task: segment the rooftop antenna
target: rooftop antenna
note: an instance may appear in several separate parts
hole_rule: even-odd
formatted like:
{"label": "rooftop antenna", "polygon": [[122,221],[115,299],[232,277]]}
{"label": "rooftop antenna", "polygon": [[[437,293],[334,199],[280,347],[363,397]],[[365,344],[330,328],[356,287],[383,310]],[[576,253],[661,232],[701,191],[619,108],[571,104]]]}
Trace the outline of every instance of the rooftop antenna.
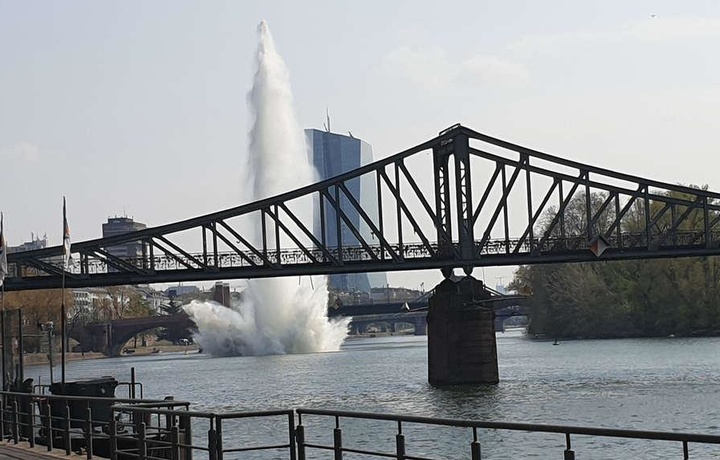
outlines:
{"label": "rooftop antenna", "polygon": [[327,132],[331,132],[331,125],[330,120],[329,109],[330,108],[326,107],[326,115],[327,123],[325,127]]}

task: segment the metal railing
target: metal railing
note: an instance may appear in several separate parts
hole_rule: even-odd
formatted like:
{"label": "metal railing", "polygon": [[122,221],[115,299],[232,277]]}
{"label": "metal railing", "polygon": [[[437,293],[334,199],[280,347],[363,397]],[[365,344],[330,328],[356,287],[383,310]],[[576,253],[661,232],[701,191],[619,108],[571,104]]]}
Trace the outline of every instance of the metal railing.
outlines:
{"label": "metal railing", "polygon": [[[121,405],[113,406],[113,410],[120,412],[129,412],[137,423],[134,432],[118,433],[112,441],[112,460],[123,458],[145,460],[170,459],[177,460],[190,460],[197,452],[210,460],[224,460],[227,454],[231,454],[266,451],[273,451],[273,458],[277,458],[277,452],[286,452],[290,460],[296,460],[295,414],[293,410],[218,413],[195,411],[180,411],[136,404],[131,406]],[[257,442],[255,435],[245,436],[238,436],[239,427],[233,427],[231,423],[249,419],[262,419],[266,421],[280,418],[282,426],[278,432],[285,432],[286,441],[270,440],[265,444]]]}
{"label": "metal railing", "polygon": [[[46,445],[48,451],[59,448],[69,455],[73,452],[84,453],[88,460],[96,456],[115,460],[134,459],[145,460],[205,458],[211,460],[229,460],[233,458],[286,458],[290,460],[305,460],[327,457],[322,455],[331,451],[334,460],[365,458],[387,458],[401,460],[426,460],[450,458],[467,458],[478,460],[501,448],[503,456],[524,454],[525,445],[515,441],[524,436],[544,436],[543,441],[531,445],[545,457],[573,460],[580,451],[589,458],[596,452],[586,452],[585,448],[602,450],[604,456],[618,448],[622,454],[609,457],[643,458],[622,442],[629,440],[670,444],[660,446],[663,458],[690,458],[691,447],[696,458],[707,458],[709,447],[720,445],[720,436],[716,435],[518,423],[495,422],[317,409],[305,409],[215,413],[189,410],[189,403],[171,400],[137,400],[40,395],[0,391],[0,440],[16,444],[23,442]],[[455,430],[453,435],[430,435],[424,430]],[[617,444],[605,445],[598,438],[609,439]],[[646,459],[659,457],[643,450]],[[507,439],[497,436],[498,432],[506,433]]]}
{"label": "metal railing", "polygon": [[[333,451],[335,460],[342,460],[346,454],[357,454],[365,458],[390,458],[400,460],[429,460],[436,457],[427,457],[409,453],[407,447],[408,437],[406,431],[408,425],[417,425],[466,429],[467,438],[464,449],[456,444],[457,451],[448,457],[448,452],[438,452],[445,458],[469,458],[477,460],[482,459],[480,432],[502,430],[516,433],[525,432],[560,435],[564,440],[564,450],[561,446],[563,460],[574,460],[576,455],[571,442],[581,436],[587,436],[607,438],[664,441],[679,443],[676,456],[669,452],[670,458],[689,458],[690,444],[720,444],[720,436],[712,435],[671,432],[645,431],[523,423],[487,422],[473,420],[451,419],[330,410],[304,409],[297,409],[298,423],[296,430],[298,453],[298,460],[306,460],[310,451]],[[350,447],[344,443],[343,422],[348,420],[387,421],[396,424],[392,451],[387,443],[375,442],[373,448]],[[308,441],[308,432],[305,423],[312,415],[333,420],[332,442]],[[559,458],[560,451],[557,455],[545,447],[543,458]],[[354,431],[356,435],[363,431],[354,426]],[[506,448],[512,450],[511,445]]]}
{"label": "metal railing", "polygon": [[127,410],[123,411],[115,410],[113,405],[119,403],[125,404],[128,409],[136,405],[157,410],[169,408],[187,410],[190,403],[182,401],[168,400],[152,400],[43,394],[0,391],[0,440],[16,443],[27,442],[32,448],[37,444],[46,445],[48,452],[58,447],[67,453],[84,451],[89,460],[97,453],[99,456],[110,457],[112,450],[112,440],[118,432],[137,425],[136,414]]}

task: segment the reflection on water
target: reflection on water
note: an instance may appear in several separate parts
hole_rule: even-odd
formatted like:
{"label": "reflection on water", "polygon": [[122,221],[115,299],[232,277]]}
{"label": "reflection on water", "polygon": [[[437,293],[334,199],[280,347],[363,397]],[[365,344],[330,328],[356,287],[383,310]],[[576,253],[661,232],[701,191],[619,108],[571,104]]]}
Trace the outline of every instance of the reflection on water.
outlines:
{"label": "reflection on water", "polygon": [[[501,383],[495,386],[465,386],[434,388],[427,383],[427,342],[425,337],[393,337],[349,340],[339,352],[281,356],[212,358],[204,355],[170,354],[68,362],[68,380],[110,375],[127,380],[134,365],[147,397],[160,397],[171,394],[177,398],[192,401],[195,409],[217,411],[304,407],[341,409],[457,418],[653,430],[698,432],[717,434],[720,417],[720,338],[568,341],[554,347],[551,342],[533,342],[518,333],[498,334],[498,349]],[[544,446],[563,446],[563,438],[501,433],[484,433],[483,458],[499,458],[511,446],[523,446],[523,451]],[[623,441],[620,446],[625,453],[655,449],[659,452],[674,452],[679,446],[656,444],[649,446],[638,441]],[[427,434],[414,441],[430,451],[438,438],[437,434]],[[25,369],[27,377],[48,376],[45,366]],[[578,438],[578,449],[598,447],[597,440]],[[380,436],[375,429],[363,428],[362,432]]]}

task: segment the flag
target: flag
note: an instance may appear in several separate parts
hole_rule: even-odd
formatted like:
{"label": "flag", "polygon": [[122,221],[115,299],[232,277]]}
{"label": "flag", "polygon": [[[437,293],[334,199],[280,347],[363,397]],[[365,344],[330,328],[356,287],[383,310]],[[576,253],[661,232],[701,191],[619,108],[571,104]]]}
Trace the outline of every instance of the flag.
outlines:
{"label": "flag", "polygon": [[71,257],[71,251],[70,230],[67,222],[66,211],[66,204],[65,197],[63,197],[63,269],[67,271]]}
{"label": "flag", "polygon": [[3,286],[4,278],[8,275],[7,260],[7,249],[4,236],[3,225],[3,216],[0,212],[0,286]]}

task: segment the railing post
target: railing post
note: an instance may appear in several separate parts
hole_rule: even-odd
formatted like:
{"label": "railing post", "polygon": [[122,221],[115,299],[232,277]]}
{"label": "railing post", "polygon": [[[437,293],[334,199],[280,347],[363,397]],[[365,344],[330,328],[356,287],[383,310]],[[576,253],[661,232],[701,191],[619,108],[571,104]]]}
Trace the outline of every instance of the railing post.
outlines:
{"label": "railing post", "polygon": [[29,406],[28,419],[28,441],[31,448],[35,447],[34,424],[34,407],[31,400]]}
{"label": "railing post", "polygon": [[117,460],[117,421],[115,417],[115,412],[113,409],[111,412],[111,417],[109,423],[109,451],[111,460]]}
{"label": "railing post", "polygon": [[222,434],[223,436],[222,429],[222,418],[218,417],[216,420],[216,443],[217,455],[216,460],[223,460],[223,449]]}
{"label": "railing post", "polygon": [[142,420],[139,425],[138,442],[138,460],[146,460],[147,454],[146,426],[146,423]]}
{"label": "railing post", "polygon": [[473,426],[473,441],[471,444],[471,459],[474,460],[481,460],[481,448],[477,435],[477,428]]}
{"label": "railing post", "polygon": [[4,402],[5,396],[4,394],[0,396],[0,442],[4,442],[5,440],[5,406]]}
{"label": "railing post", "polygon": [[70,430],[72,421],[71,419],[69,402],[66,401],[64,418],[65,424],[63,435],[65,452],[68,457],[71,453],[71,442]]}
{"label": "railing post", "polygon": [[86,458],[89,460],[93,459],[93,435],[92,412],[88,402],[88,406],[86,409],[85,431],[86,449]]}
{"label": "railing post", "polygon": [[48,451],[53,451],[53,442],[52,419],[52,410],[49,398],[46,401],[46,435],[47,437],[46,442]]}
{"label": "railing post", "polygon": [[217,443],[216,432],[214,428],[214,418],[211,418],[210,421],[211,425],[208,434],[208,444],[209,460],[217,460]]}
{"label": "railing post", "polygon": [[18,404],[17,400],[13,400],[13,409],[12,413],[13,421],[13,429],[12,431],[13,441],[14,445],[19,443],[19,413]]}
{"label": "railing post", "polygon": [[304,427],[300,419],[300,424],[296,427],[295,432],[296,443],[297,449],[297,460],[306,460],[305,445]]}
{"label": "railing post", "polygon": [[294,419],[294,411],[288,412],[288,425],[289,435],[290,457],[291,460],[297,460],[296,441],[295,425],[294,424],[295,420]]}
{"label": "railing post", "polygon": [[186,460],[191,460],[193,454],[192,439],[192,429],[191,418],[186,415],[180,415],[178,422],[180,430],[182,433],[184,447],[181,447],[181,451],[183,452],[183,458]]}
{"label": "railing post", "polygon": [[334,439],[334,460],[343,460],[342,437],[342,430],[337,426],[333,431]]}
{"label": "railing post", "polygon": [[398,432],[396,436],[396,460],[404,460],[406,455],[405,448],[405,438],[402,432],[402,422],[398,420]]}
{"label": "railing post", "polygon": [[173,423],[171,430],[171,460],[180,460],[179,445],[179,428],[176,423]]}
{"label": "railing post", "polygon": [[683,441],[683,458],[684,460],[688,460],[689,458],[689,454],[688,443],[687,441]]}
{"label": "railing post", "polygon": [[566,433],[566,449],[564,452],[564,460],[575,460],[575,457],[574,452],[571,447],[570,433]]}

